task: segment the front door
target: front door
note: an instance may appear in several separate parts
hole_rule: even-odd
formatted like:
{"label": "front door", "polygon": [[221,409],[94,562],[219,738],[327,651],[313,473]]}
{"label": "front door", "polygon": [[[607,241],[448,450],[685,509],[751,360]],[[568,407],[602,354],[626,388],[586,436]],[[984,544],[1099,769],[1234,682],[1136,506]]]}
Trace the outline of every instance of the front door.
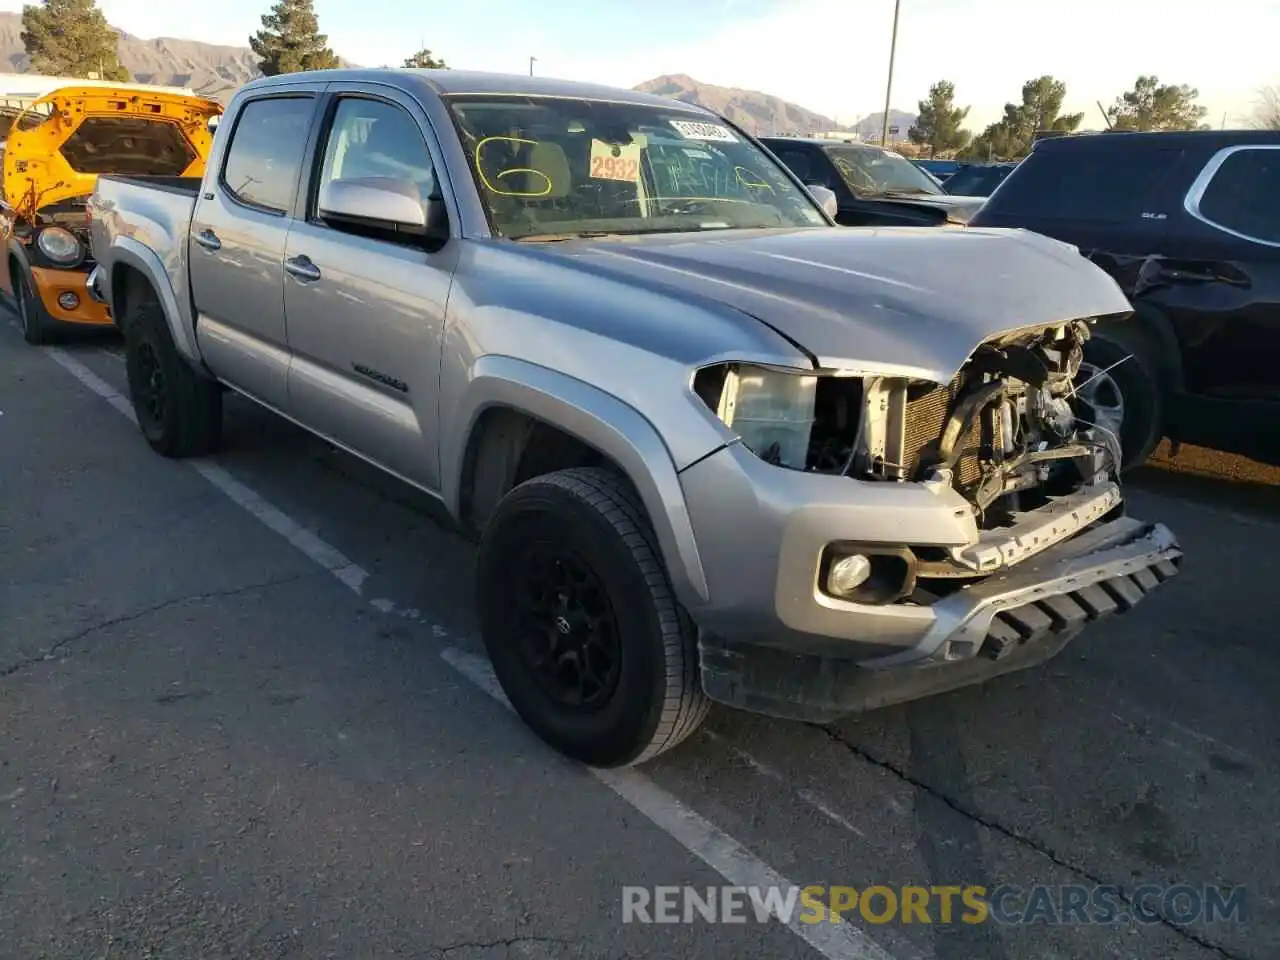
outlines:
{"label": "front door", "polygon": [[440,362],[447,304],[459,246],[453,241],[430,253],[421,238],[392,235],[324,221],[316,203],[325,184],[341,179],[388,178],[413,184],[424,204],[437,190],[436,167],[426,136],[430,124],[414,101],[379,86],[366,91],[351,90],[330,100],[317,149],[316,179],[307,194],[305,215],[295,221],[285,248],[285,303],[292,360],[289,378],[290,410],[306,426],[424,489],[437,492],[440,484],[436,425]]}
{"label": "front door", "polygon": [[234,119],[228,147],[215,162],[221,164],[216,179],[207,177],[205,191],[198,199],[188,240],[191,284],[200,312],[197,331],[201,352],[231,385],[282,411],[287,403],[288,344],[283,300],[285,247],[303,158],[321,87],[313,92],[261,97],[247,102]]}

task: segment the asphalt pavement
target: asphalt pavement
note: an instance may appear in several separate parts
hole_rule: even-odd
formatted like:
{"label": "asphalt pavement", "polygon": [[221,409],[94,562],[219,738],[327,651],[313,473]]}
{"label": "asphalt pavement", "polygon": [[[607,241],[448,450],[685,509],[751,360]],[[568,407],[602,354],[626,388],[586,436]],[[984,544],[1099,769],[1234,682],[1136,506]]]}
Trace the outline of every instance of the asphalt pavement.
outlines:
{"label": "asphalt pavement", "polygon": [[[594,773],[561,759],[538,742],[496,697],[471,612],[471,545],[442,526],[430,501],[244,401],[228,400],[225,450],[215,459],[180,464],[151,454],[128,416],[119,343],[102,336],[36,350],[0,321],[0,958],[643,958],[916,958],[1013,960],[1280,956],[1280,865],[1274,802],[1280,782],[1274,547],[1280,528],[1279,478],[1264,471],[1181,474],[1167,456],[1132,485],[1131,513],[1167,522],[1187,551],[1183,574],[1126,617],[1093,627],[1050,664],[991,684],[819,728],[716,709],[702,733],[639,771]],[[1244,888],[1244,918],[1210,924],[1169,915],[1111,923],[995,922],[870,922],[856,911],[842,923],[623,923],[623,887],[731,885],[930,886],[1112,890],[1121,915],[1142,887]]]}

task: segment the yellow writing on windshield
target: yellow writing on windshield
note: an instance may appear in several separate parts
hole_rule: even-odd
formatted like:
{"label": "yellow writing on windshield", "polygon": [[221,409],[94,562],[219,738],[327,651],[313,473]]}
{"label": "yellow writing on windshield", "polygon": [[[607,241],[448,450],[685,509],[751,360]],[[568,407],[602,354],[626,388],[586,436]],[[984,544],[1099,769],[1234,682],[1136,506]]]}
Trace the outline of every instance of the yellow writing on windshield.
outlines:
{"label": "yellow writing on windshield", "polygon": [[[478,141],[475,150],[475,165],[477,173],[484,187],[492,193],[502,196],[526,198],[538,198],[550,196],[553,191],[553,183],[549,175],[542,171],[531,167],[511,167],[502,169],[490,179],[485,170],[481,154],[486,145],[501,142],[524,145],[537,146],[537,141],[523,138],[507,136],[491,136]],[[545,181],[545,187],[539,190],[511,190],[498,186],[494,182],[520,174],[531,174]]]}
{"label": "yellow writing on windshield", "polygon": [[736,179],[742,186],[753,189],[766,189],[772,194],[776,193],[772,185],[765,181],[760,175],[753,171],[740,166],[736,166],[735,171]]}

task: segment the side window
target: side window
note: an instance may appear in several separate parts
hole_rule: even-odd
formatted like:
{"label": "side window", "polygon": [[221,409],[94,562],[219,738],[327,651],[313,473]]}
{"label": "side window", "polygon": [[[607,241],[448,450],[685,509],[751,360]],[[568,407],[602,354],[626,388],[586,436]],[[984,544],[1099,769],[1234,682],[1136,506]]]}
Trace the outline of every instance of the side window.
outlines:
{"label": "side window", "polygon": [[434,168],[420,129],[410,115],[400,108],[381,101],[359,98],[347,98],[339,101],[328,135],[317,193],[328,183],[337,180],[369,178],[390,178],[412,182],[425,204],[437,187]]}
{"label": "side window", "polygon": [[812,175],[812,164],[809,156],[804,152],[793,150],[776,150],[776,155],[801,181],[807,183]]}
{"label": "side window", "polygon": [[1199,199],[1198,210],[1200,216],[1214,225],[1252,239],[1280,245],[1280,149],[1255,149],[1240,150],[1228,155],[1214,174]]}
{"label": "side window", "polygon": [[1006,180],[992,199],[990,213],[1040,219],[1114,223],[1137,221],[1146,210],[1146,201],[1180,156],[1181,150],[1169,149],[1135,151],[1112,146],[1093,146],[1089,149],[1033,151]]}
{"label": "side window", "polygon": [[241,111],[235,125],[222,174],[222,186],[241,202],[283,215],[291,205],[304,151],[315,99],[308,97],[280,97],[250,101]]}

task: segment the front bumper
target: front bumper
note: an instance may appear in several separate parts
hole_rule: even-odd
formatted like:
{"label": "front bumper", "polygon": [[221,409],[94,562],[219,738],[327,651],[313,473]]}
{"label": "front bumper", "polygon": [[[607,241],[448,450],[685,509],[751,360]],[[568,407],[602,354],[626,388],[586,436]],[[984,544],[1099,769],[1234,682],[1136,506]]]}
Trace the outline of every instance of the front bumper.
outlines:
{"label": "front bumper", "polygon": [[[83,268],[63,269],[40,267],[31,267],[32,283],[48,315],[53,319],[63,323],[90,326],[104,326],[112,323],[107,306],[93,300],[86,292],[86,277],[90,273]],[[64,294],[68,296],[70,305],[63,305]]]}
{"label": "front bumper", "polygon": [[[831,600],[817,588],[818,557],[827,542],[850,540],[912,546],[963,547],[977,538],[976,527],[965,530],[964,501],[948,488],[931,490],[916,484],[878,484],[789,472],[760,463],[746,450],[710,466],[696,474],[699,464],[681,475],[711,588],[712,604],[691,611],[701,627],[702,681],[709,696],[721,702],[772,715],[824,723],[850,713],[948,691],[1052,658],[1084,625],[1130,609],[1159,584],[1176,575],[1182,554],[1174,535],[1164,526],[1126,518],[1105,520],[1086,510],[1073,519],[1079,532],[1059,527],[1050,547],[1012,558],[1012,563],[931,604],[858,605]],[[764,483],[753,491],[754,516],[743,484]],[[703,538],[714,530],[729,540],[723,544]],[[850,502],[843,506],[831,501],[837,491]],[[809,487],[808,503],[795,502]],[[737,510],[736,529],[726,521]]]}

